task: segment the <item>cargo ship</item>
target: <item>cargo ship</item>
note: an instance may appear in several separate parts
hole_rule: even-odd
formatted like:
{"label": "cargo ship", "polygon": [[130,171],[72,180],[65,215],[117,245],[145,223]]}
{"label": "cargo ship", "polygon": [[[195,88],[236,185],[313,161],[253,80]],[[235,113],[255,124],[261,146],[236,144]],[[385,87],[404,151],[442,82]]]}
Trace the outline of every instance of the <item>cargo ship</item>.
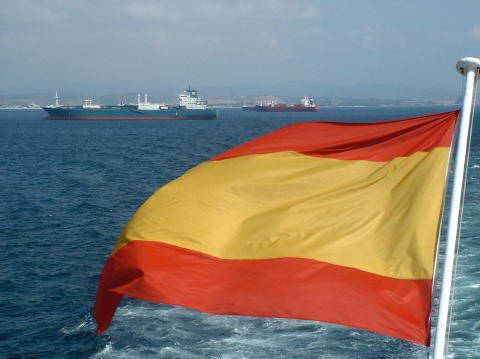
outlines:
{"label": "cargo ship", "polygon": [[58,92],[55,96],[55,105],[46,106],[42,108],[49,114],[45,119],[88,120],[212,120],[217,118],[217,111],[209,107],[206,101],[198,97],[198,92],[190,87],[179,95],[179,105],[175,106],[168,106],[164,104],[154,103],[149,103],[146,93],[142,102],[139,93],[136,104],[122,104],[114,106],[109,106],[94,104],[92,99],[89,98],[85,99],[84,104],[79,106],[67,106],[59,104]]}
{"label": "cargo ship", "polygon": [[304,97],[301,103],[297,104],[293,104],[277,103],[273,102],[261,103],[254,106],[242,106],[242,110],[247,111],[270,112],[297,112],[318,111],[321,107],[314,104],[313,98],[308,97]]}

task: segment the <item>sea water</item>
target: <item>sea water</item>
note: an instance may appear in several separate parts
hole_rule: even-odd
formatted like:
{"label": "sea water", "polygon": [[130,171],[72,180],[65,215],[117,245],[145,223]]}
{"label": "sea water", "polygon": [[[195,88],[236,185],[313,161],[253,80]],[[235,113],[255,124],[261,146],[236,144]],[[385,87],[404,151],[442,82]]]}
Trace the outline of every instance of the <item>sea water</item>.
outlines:
{"label": "sea water", "polygon": [[[0,308],[0,358],[124,358],[183,358],[255,359],[260,358],[367,358],[426,358],[428,350],[421,346],[393,338],[337,325],[309,321],[211,315],[184,308],[125,298],[118,310],[110,328],[104,335],[94,335],[95,324],[91,314],[100,272],[121,230],[138,207],[160,186],[176,178],[195,165],[241,143],[289,124],[305,121],[384,121],[452,110],[448,107],[381,107],[377,108],[325,108],[316,113],[267,113],[243,112],[238,109],[220,109],[218,121],[47,121],[42,110],[0,110]],[[480,358],[480,213],[479,198],[480,168],[480,127],[477,123],[474,129],[456,278],[455,297],[449,337],[449,358]]]}

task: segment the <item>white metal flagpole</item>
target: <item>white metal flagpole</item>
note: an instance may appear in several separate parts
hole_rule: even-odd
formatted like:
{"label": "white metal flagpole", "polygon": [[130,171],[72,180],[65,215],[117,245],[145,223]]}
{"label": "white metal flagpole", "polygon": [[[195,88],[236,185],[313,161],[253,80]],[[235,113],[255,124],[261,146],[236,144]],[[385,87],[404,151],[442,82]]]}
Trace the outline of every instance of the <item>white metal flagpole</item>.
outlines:
{"label": "white metal flagpole", "polygon": [[439,308],[434,347],[434,359],[444,359],[445,342],[449,311],[449,306],[457,238],[459,231],[459,222],[461,219],[462,194],[464,186],[464,179],[467,157],[468,153],[469,137],[475,100],[474,96],[475,92],[476,82],[480,67],[480,59],[471,57],[466,57],[457,62],[457,71],[466,76],[465,93],[460,118],[457,149],[453,183],[448,224],[447,241]]}

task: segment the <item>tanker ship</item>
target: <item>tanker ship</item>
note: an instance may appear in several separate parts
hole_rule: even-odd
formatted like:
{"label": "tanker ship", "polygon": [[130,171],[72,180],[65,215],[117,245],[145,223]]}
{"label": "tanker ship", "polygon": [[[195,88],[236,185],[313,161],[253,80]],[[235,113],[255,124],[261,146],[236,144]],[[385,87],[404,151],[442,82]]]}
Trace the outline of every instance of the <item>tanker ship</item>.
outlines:
{"label": "tanker ship", "polygon": [[67,106],[59,104],[58,94],[55,95],[55,105],[46,106],[42,108],[50,115],[46,119],[88,120],[211,120],[217,118],[217,112],[209,107],[206,101],[198,97],[197,90],[189,88],[179,95],[179,105],[175,106],[168,106],[164,104],[152,103],[148,102],[147,94],[144,95],[143,101],[141,101],[141,97],[139,93],[137,99],[137,104],[122,104],[115,106],[109,106],[94,104],[92,99],[89,98],[85,99],[84,104],[79,106]]}
{"label": "tanker ship", "polygon": [[308,97],[304,97],[300,104],[290,104],[270,102],[263,103],[253,106],[242,106],[242,109],[246,111],[273,112],[295,112],[318,111],[321,107],[314,104],[313,98]]}

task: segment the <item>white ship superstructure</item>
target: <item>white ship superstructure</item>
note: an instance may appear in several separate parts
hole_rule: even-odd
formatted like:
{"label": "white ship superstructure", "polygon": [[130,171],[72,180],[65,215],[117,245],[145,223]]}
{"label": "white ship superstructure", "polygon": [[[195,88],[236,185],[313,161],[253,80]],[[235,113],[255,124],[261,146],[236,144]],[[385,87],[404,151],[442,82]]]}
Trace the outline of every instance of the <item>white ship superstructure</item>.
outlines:
{"label": "white ship superstructure", "polygon": [[101,107],[100,105],[96,104],[93,103],[93,99],[89,98],[87,98],[84,100],[84,104],[82,106],[83,108],[88,109],[100,109]]}
{"label": "white ship superstructure", "polygon": [[316,106],[313,100],[313,98],[305,96],[301,101],[302,104],[306,107],[314,107]]}
{"label": "white ship superstructure", "polygon": [[168,109],[169,107],[162,103],[150,103],[149,104],[147,95],[145,92],[144,96],[144,100],[142,103],[141,99],[141,95],[139,93],[137,96],[137,109],[140,110],[151,110]]}
{"label": "white ship superstructure", "polygon": [[188,89],[184,91],[184,93],[179,95],[179,105],[187,109],[207,109],[208,107],[207,101],[204,100],[198,97],[197,92],[196,90],[192,89],[189,87]]}

